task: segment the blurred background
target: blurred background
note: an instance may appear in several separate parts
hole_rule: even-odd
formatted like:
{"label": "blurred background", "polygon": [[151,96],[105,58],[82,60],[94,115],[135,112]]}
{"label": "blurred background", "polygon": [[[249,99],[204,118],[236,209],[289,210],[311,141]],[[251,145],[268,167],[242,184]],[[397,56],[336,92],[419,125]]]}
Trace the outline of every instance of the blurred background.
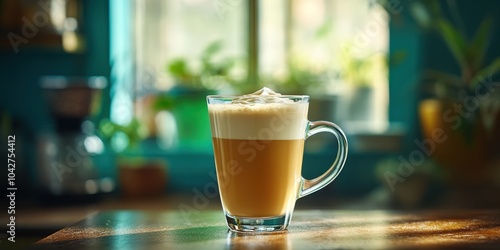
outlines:
{"label": "blurred background", "polygon": [[[39,238],[70,224],[92,211],[106,209],[171,209],[191,213],[204,209],[220,209],[205,96],[209,94],[247,94],[265,86],[283,94],[307,94],[311,96],[309,120],[331,120],[343,127],[349,139],[349,156],[342,174],[328,187],[297,202],[297,208],[354,209],[435,209],[499,208],[500,201],[500,51],[494,44],[500,44],[499,20],[500,2],[496,1],[316,0],[243,1],[239,0],[135,0],[113,1],[79,0],[0,0],[0,68],[1,72],[0,107],[1,158],[7,163],[10,153],[15,153],[15,179],[19,234]],[[336,146],[328,136],[320,135],[307,140],[303,171],[304,178],[313,178],[324,172],[333,161]],[[6,163],[0,183],[4,191],[10,184]]]}

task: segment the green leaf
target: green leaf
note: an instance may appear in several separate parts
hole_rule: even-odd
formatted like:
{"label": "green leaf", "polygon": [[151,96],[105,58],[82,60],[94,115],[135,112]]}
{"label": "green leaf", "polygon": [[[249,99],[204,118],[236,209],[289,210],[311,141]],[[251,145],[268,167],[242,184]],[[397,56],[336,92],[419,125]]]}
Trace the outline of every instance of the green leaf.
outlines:
{"label": "green leaf", "polygon": [[222,42],[220,41],[214,41],[206,47],[202,53],[202,60],[207,61],[216,53],[222,49]]}
{"label": "green leaf", "polygon": [[185,77],[188,73],[187,72],[187,64],[185,60],[183,59],[174,59],[168,66],[168,72],[170,72],[173,76],[177,78],[181,78]]}
{"label": "green leaf", "polygon": [[412,2],[410,6],[410,12],[417,23],[421,26],[425,28],[427,28],[431,27],[432,23],[432,19],[431,12],[428,7],[427,7],[420,1],[415,1],[417,2]]}
{"label": "green leaf", "polygon": [[422,2],[428,7],[431,12],[433,16],[441,16],[442,14],[441,8],[439,2],[440,1],[432,0],[423,0]]}
{"label": "green leaf", "polygon": [[492,17],[487,17],[482,21],[471,42],[469,46],[469,52],[468,50],[470,61],[471,66],[475,69],[480,69],[483,63],[484,57],[486,53],[490,36],[490,30],[492,23]]}
{"label": "green leaf", "polygon": [[319,39],[327,37],[330,32],[331,32],[332,28],[332,23],[331,18],[327,18],[323,24],[317,29],[315,33],[315,37]]}
{"label": "green leaf", "polygon": [[492,76],[500,72],[500,57],[495,59],[492,63],[481,70],[473,77],[470,84],[471,88],[474,88],[479,84],[484,81],[485,78]]}
{"label": "green leaf", "polygon": [[157,97],[152,107],[154,111],[168,110],[174,107],[176,102],[174,97],[165,95],[162,95]]}
{"label": "green leaf", "polygon": [[104,118],[106,119],[102,119],[99,124],[99,130],[104,137],[108,139],[112,137],[115,132],[116,134],[116,127],[114,123],[109,120],[110,119]]}
{"label": "green leaf", "polygon": [[462,69],[466,68],[468,64],[466,57],[467,53],[465,39],[463,35],[447,21],[443,19],[439,19],[436,27],[448,46],[450,50]]}
{"label": "green leaf", "polygon": [[435,0],[421,0],[419,1],[415,1],[409,4],[410,14],[414,17],[415,21],[421,26],[425,28],[429,28],[434,23],[442,16],[441,8],[439,2]]}

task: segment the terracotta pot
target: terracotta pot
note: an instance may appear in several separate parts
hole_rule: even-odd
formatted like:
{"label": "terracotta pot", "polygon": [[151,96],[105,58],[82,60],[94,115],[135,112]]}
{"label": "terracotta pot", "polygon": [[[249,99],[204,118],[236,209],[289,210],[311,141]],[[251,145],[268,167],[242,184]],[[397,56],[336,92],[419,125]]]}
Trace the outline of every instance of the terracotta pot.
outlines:
{"label": "terracotta pot", "polygon": [[[432,141],[435,146],[434,150],[429,150],[429,156],[449,171],[452,181],[458,182],[464,184],[476,184],[484,182],[487,178],[487,164],[490,159],[488,140],[481,117],[480,113],[473,109],[458,109],[460,103],[435,99],[428,99],[420,102],[419,109],[419,113],[423,137],[425,141],[430,142]],[[441,142],[435,141],[436,133],[442,133]],[[467,114],[475,118],[467,120]]]}

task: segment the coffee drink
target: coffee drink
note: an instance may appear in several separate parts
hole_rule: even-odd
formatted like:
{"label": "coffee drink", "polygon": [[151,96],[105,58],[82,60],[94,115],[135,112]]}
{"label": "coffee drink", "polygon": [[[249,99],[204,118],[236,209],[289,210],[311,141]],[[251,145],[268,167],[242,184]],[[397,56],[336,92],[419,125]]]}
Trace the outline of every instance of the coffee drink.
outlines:
{"label": "coffee drink", "polygon": [[281,102],[273,99],[271,103],[249,103],[209,104],[209,112],[213,138],[214,153],[221,198],[227,213],[240,217],[270,217],[283,215],[294,206],[301,179],[301,169],[307,118],[308,103]]}
{"label": "coffee drink", "polygon": [[[309,96],[303,95],[281,95],[265,88],[252,94],[241,96],[208,96],[207,98],[218,183],[223,209],[227,225],[230,230],[238,232],[269,232],[286,230],[291,220],[296,200],[323,188],[336,178],[344,166],[347,155],[347,138],[340,128],[334,123],[323,121],[309,122],[307,116]],[[301,175],[304,142],[308,137],[321,132],[333,134],[338,144],[337,153],[332,165],[323,175],[311,180],[305,179]]]}
{"label": "coffee drink", "polygon": [[[293,209],[301,176],[301,169],[304,140],[270,140],[265,142],[256,140],[241,140],[214,138],[213,142],[216,149],[215,159],[218,174],[219,186],[222,201],[226,209],[230,214],[242,217],[278,216],[284,215],[287,209]],[[242,148],[242,145],[257,145],[261,143],[262,151],[247,151],[253,155],[255,152],[255,157],[243,156],[235,149]]]}

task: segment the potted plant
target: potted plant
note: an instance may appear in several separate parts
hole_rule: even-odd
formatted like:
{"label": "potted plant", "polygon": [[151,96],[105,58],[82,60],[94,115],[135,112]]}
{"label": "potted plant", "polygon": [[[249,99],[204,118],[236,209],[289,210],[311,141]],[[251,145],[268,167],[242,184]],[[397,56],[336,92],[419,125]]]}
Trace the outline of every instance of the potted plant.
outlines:
{"label": "potted plant", "polygon": [[138,120],[134,118],[128,125],[121,125],[113,122],[108,119],[102,119],[99,125],[99,130],[102,135],[108,142],[116,153],[117,157],[116,161],[118,170],[118,180],[120,184],[120,188],[122,195],[126,198],[149,198],[158,197],[164,194],[167,181],[167,169],[166,164],[163,160],[150,158],[146,157],[144,153],[145,151],[141,146],[141,141],[146,137],[146,132],[143,125]]}
{"label": "potted plant", "polygon": [[[207,46],[202,52],[200,56],[199,61],[192,64],[185,58],[178,58],[174,59],[167,64],[167,71],[170,76],[174,78],[175,84],[177,88],[182,88],[194,91],[196,90],[206,92],[206,91],[211,92],[230,84],[231,80],[229,73],[234,64],[234,60],[229,58],[225,58],[217,60],[217,54],[221,52],[223,46],[220,41],[215,41]],[[194,64],[199,64],[197,68]]]}
{"label": "potted plant", "polygon": [[[438,1],[420,1],[412,4],[413,12],[417,22],[439,34],[454,58],[460,67],[460,75],[432,70],[427,72],[424,76],[424,89],[429,90],[431,96],[422,100],[419,105],[419,115],[424,139],[431,142],[435,133],[443,133],[447,139],[435,147],[430,154],[439,164],[448,169],[454,182],[469,185],[487,181],[494,149],[498,151],[499,117],[498,91],[491,78],[500,71],[500,56],[489,62],[485,61],[489,40],[491,33],[492,19],[487,17],[481,22],[473,36],[469,37],[442,14]],[[450,4],[449,8],[456,14],[455,5]],[[455,23],[462,23],[457,15]]]}
{"label": "potted plant", "polygon": [[420,164],[418,168],[414,168],[410,175],[401,175],[401,163],[400,159],[390,158],[380,160],[376,165],[375,170],[375,175],[382,185],[385,194],[388,199],[388,204],[395,208],[402,209],[415,209],[425,207],[428,203],[439,199],[441,194],[440,186],[441,180],[443,177],[442,169],[437,166],[435,162],[427,159]]}
{"label": "potted plant", "polygon": [[383,83],[379,82],[383,79],[387,79],[387,57],[384,53],[374,52],[370,52],[363,54],[357,53],[352,50],[352,46],[345,46],[342,51],[339,61],[340,65],[339,70],[339,74],[340,78],[347,87],[347,108],[349,116],[345,118],[349,120],[358,121],[373,121],[375,112],[374,107],[375,99],[375,86]]}
{"label": "potted plant", "polygon": [[180,147],[195,150],[208,147],[211,147],[211,136],[207,112],[206,96],[212,94],[216,94],[219,89],[230,87],[236,82],[230,74],[236,60],[228,58],[220,58],[219,54],[223,47],[221,42],[217,41],[208,45],[202,52],[199,58],[196,62],[192,62],[185,58],[178,58],[171,61],[167,64],[166,71],[173,79],[175,83],[174,87],[168,91],[159,95],[154,106],[158,110],[167,110],[172,114],[175,120],[177,130],[176,137]]}

